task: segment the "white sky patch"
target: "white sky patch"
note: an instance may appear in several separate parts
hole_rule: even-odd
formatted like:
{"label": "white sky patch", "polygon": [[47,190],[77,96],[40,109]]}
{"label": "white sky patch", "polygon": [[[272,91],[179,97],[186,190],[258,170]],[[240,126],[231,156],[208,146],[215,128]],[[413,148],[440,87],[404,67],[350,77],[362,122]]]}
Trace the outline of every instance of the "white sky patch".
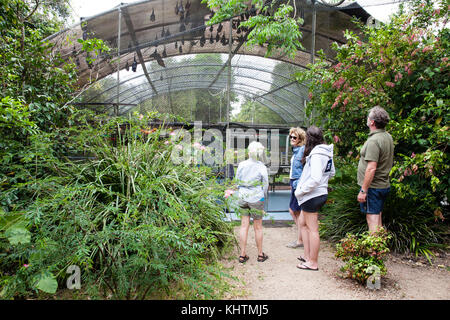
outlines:
{"label": "white sky patch", "polygon": [[372,0],[358,0],[357,3],[366,11],[377,20],[382,21],[380,22],[387,23],[390,19],[391,15],[395,13],[399,10],[400,4],[404,1],[394,0],[380,0],[376,1]]}
{"label": "white sky patch", "polygon": [[74,11],[74,17],[77,22],[81,16],[85,18],[93,16],[110,10],[122,3],[127,3],[127,4],[135,2],[140,2],[138,1],[134,1],[112,0],[70,0],[71,6]]}

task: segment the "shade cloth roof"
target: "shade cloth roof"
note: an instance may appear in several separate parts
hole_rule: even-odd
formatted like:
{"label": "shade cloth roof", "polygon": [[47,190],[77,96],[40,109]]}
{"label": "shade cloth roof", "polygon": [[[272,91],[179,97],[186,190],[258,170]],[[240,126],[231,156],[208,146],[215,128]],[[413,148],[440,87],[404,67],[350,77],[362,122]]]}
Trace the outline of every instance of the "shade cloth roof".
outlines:
{"label": "shade cloth roof", "polygon": [[[233,18],[231,22],[225,21],[210,27],[205,25],[211,16],[211,11],[199,0],[186,1],[170,0],[145,0],[121,5],[103,13],[83,19],[77,24],[46,39],[55,43],[55,49],[60,51],[64,59],[77,64],[80,85],[86,85],[105,78],[117,77],[117,83],[106,86],[100,101],[89,100],[93,102],[138,104],[159,94],[191,89],[222,90],[227,87],[227,60],[231,57],[231,71],[233,78],[230,90],[260,102],[276,112],[287,122],[302,121],[304,114],[304,103],[308,93],[305,86],[294,82],[289,76],[294,71],[305,67],[311,62],[312,18],[312,5],[306,0],[296,0],[297,16],[304,18],[305,22],[302,28],[304,50],[299,50],[293,60],[279,52],[274,53],[270,60],[257,58],[266,55],[266,48],[262,46],[249,47],[244,44],[246,31],[238,28],[238,23],[252,15],[250,6],[247,13]],[[332,42],[344,43],[343,31],[347,29],[355,30],[349,15],[336,9],[316,4],[317,17],[316,22],[315,45],[316,51],[322,49],[331,61],[333,57],[331,46]],[[94,63],[89,63],[88,54],[81,49],[81,45],[76,39],[87,39],[91,37],[102,39],[112,49],[109,53],[96,56]],[[177,65],[170,65],[169,58],[184,55],[201,54],[199,53],[226,54],[219,65],[215,60],[200,66],[195,64],[195,59],[179,59]],[[354,10],[364,21],[368,15],[357,5]],[[135,61],[140,65],[136,73],[125,70],[130,68]],[[125,106],[120,109],[122,114],[131,108]],[[254,56],[250,60],[243,56]]]}

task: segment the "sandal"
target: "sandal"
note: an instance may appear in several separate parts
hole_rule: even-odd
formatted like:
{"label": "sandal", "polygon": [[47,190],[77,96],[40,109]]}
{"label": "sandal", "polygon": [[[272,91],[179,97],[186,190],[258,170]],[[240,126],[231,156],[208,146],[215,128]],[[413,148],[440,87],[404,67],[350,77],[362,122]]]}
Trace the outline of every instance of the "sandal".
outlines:
{"label": "sandal", "polygon": [[302,262],[306,262],[306,260],[301,256],[300,256],[296,258]]}
{"label": "sandal", "polygon": [[269,258],[268,255],[267,256],[264,252],[262,255],[258,255],[257,261],[259,262],[263,262]]}
{"label": "sandal", "polygon": [[316,268],[312,268],[304,264],[300,264],[296,266],[298,267],[296,268],[303,270],[317,271],[320,269]]}
{"label": "sandal", "polygon": [[239,262],[241,263],[245,263],[248,259],[249,261],[249,256],[247,255],[243,256],[239,256]]}

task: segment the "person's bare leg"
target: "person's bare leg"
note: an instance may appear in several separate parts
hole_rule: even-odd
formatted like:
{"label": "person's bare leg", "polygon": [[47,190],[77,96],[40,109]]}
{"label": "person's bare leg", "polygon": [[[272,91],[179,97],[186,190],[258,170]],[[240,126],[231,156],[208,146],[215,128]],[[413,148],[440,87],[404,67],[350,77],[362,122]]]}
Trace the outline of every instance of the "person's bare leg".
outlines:
{"label": "person's bare leg", "polygon": [[250,221],[250,216],[242,216],[241,219],[240,238],[240,255],[242,256],[246,256],[246,249],[248,233]]}
{"label": "person's bare leg", "polygon": [[255,240],[258,252],[258,254],[260,257],[263,253],[262,245],[263,243],[263,234],[262,219],[255,219],[253,220],[253,224],[255,235]]}
{"label": "person's bare leg", "polygon": [[307,261],[309,261],[310,257],[310,243],[309,239],[310,239],[309,235],[309,231],[306,224],[304,213],[302,210],[299,217],[300,232],[301,231],[304,247],[304,253],[303,258]]}
{"label": "person's bare leg", "polygon": [[286,246],[293,248],[295,248],[294,244],[300,245],[303,244],[302,235],[301,236],[299,221],[300,211],[294,211],[290,208],[289,207],[289,212],[291,216],[295,223],[297,232],[297,238],[295,241],[295,242],[290,243]]}
{"label": "person's bare leg", "polygon": [[301,230],[300,218],[301,212],[299,211],[295,211],[294,214],[296,217],[297,223],[296,221],[297,231],[297,244],[303,244],[303,242]]}
{"label": "person's bare leg", "polygon": [[[318,257],[320,245],[319,227],[318,222],[318,212],[312,213],[302,211],[308,231],[309,235],[309,241],[308,245],[309,249],[309,259],[303,265],[313,269],[318,269]],[[305,247],[305,253],[306,251],[306,245]]]}
{"label": "person's bare leg", "polygon": [[372,233],[376,232],[379,226],[380,219],[378,214],[366,214],[366,219],[368,226],[369,232]]}
{"label": "person's bare leg", "polygon": [[297,219],[296,215],[295,215],[293,210],[290,208],[289,207],[289,212],[292,218],[297,225]]}
{"label": "person's bare leg", "polygon": [[383,227],[382,220],[382,212],[380,212],[379,217],[379,224],[378,225],[380,228]]}

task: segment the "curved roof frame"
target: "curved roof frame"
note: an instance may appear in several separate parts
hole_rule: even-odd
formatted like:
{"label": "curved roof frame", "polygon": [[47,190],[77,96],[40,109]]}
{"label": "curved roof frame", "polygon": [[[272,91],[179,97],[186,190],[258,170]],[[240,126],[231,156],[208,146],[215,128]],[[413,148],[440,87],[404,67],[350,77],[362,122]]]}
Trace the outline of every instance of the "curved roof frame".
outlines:
{"label": "curved roof frame", "polygon": [[[264,99],[272,102],[277,108],[272,106],[270,109],[281,115],[279,111],[283,110],[283,113],[292,116],[303,109],[303,105],[297,103],[306,99],[306,93],[300,95],[296,92],[288,89],[289,86],[295,85],[300,86],[297,81],[292,81],[284,85],[275,88],[265,89],[261,87],[255,86],[249,83],[234,81],[231,91],[238,91],[238,88],[245,87],[249,89],[244,91],[249,95],[252,100],[256,101]],[[136,91],[137,86],[126,89],[120,92],[121,100],[123,104],[136,103],[141,103],[156,96],[151,88],[144,82],[139,85],[143,89]],[[154,79],[154,84],[158,91],[158,94],[167,94],[178,90],[174,90],[170,84],[166,84],[158,85],[159,82],[170,82],[170,80],[178,78],[189,77],[189,74],[166,77],[161,81],[160,79]],[[205,89],[206,86],[212,88],[211,84],[207,85],[210,80],[200,80],[196,79],[176,82],[177,86],[182,85],[184,90],[192,89],[193,85],[197,88]],[[253,77],[240,75],[239,78],[249,79],[268,84],[272,84],[271,82]],[[276,93],[282,90],[287,91],[289,95],[294,96],[290,100],[283,95]],[[217,88],[223,89],[227,84],[226,80],[221,79],[215,82],[222,85]],[[106,100],[106,103],[114,104],[117,94]],[[127,112],[129,108],[122,108],[120,114]],[[266,98],[270,94],[276,101]],[[204,83],[203,88],[199,85]],[[294,116],[297,120],[301,119]],[[207,76],[207,74],[202,75]]]}
{"label": "curved roof frame", "polygon": [[[154,74],[158,73],[162,71],[169,71],[184,68],[207,67],[221,67],[223,64],[193,64],[189,65],[178,65],[170,67],[166,67],[165,69],[155,69],[150,72],[150,74]],[[247,69],[254,70],[259,72],[268,73],[284,79],[290,83],[293,81],[291,78],[279,73],[256,67],[252,66],[242,66],[232,65],[231,68]],[[140,78],[146,75],[143,74],[138,75],[122,81],[118,84],[116,84],[107,88],[103,91],[90,98],[88,101],[91,102],[103,94],[109,91],[117,88],[117,86],[121,86],[129,82]],[[296,82],[301,86],[308,88],[305,84]],[[243,75],[239,75],[236,77],[244,77]]]}
{"label": "curved roof frame", "polygon": [[[131,92],[133,95],[123,99],[120,100],[125,103],[129,98],[133,98],[137,100],[138,100],[136,95],[138,95],[146,90],[148,90],[148,88],[144,88],[146,89],[139,91]],[[240,85],[247,86],[254,89],[261,90],[260,87],[254,86],[250,84],[244,83],[240,83],[236,82],[233,84],[238,85]],[[292,102],[282,96],[273,94],[282,100],[285,100],[287,104],[291,104]],[[166,93],[170,93],[172,89],[168,85],[168,90],[159,92],[159,94]],[[193,81],[182,81],[177,83],[178,84],[183,84],[187,85]],[[108,100],[104,102],[114,104],[113,100],[117,97],[113,97]],[[125,93],[129,92],[135,88],[129,88],[119,94],[121,95]],[[196,80],[195,82],[204,83],[209,81],[204,81]],[[246,78],[255,80],[259,79],[251,77],[247,77]],[[182,76],[177,76],[169,78],[170,79],[177,78]],[[190,86],[186,86],[184,90],[190,89]],[[305,99],[305,97],[298,96],[300,97],[298,98]],[[149,98],[156,96],[152,94]],[[221,83],[222,83],[226,84],[227,83],[222,81]],[[298,94],[292,93],[296,96]],[[293,85],[296,82],[292,82]],[[233,88],[231,91],[235,90]],[[267,91],[265,92],[269,92],[271,91]],[[263,80],[258,80],[261,81]],[[159,86],[162,87],[164,86]],[[133,102],[128,102],[131,103]]]}
{"label": "curved roof frame", "polygon": [[[272,91],[285,90],[299,98],[306,98],[306,95],[300,94],[297,92],[286,89],[289,85],[296,83],[300,86],[307,88],[307,86],[303,84],[300,84],[292,79],[281,74],[253,67],[244,66],[240,66],[239,69],[250,69],[271,74],[271,75],[275,75],[288,81],[288,83],[280,86],[277,85],[272,82],[262,79],[243,74],[233,75],[237,78],[246,78],[269,84],[276,87],[270,90],[265,90],[261,88],[253,87],[268,92]],[[158,73],[162,71],[166,71],[183,68],[205,66],[212,67],[217,66],[221,66],[217,64],[199,65],[195,65],[187,66],[178,66],[171,68],[154,70],[152,73]],[[194,73],[190,74],[183,73],[182,75],[172,75],[169,77],[166,76],[165,80],[169,79],[178,78],[184,76],[204,76],[213,75],[216,73],[210,73],[204,72],[201,74]],[[106,103],[110,102],[113,103],[113,100],[117,98],[117,94],[121,95],[132,90],[134,88],[129,88],[124,91],[114,94],[107,100],[105,101]],[[117,88],[116,84],[107,89],[93,97],[88,101],[91,101],[99,96],[104,93],[113,89]],[[145,75],[140,75],[124,81],[120,84],[122,85],[129,81],[139,79]],[[159,81],[159,79],[155,79],[152,81]],[[141,83],[137,85],[143,85],[142,81]],[[209,87],[213,83],[210,83]],[[190,87],[185,87],[188,89]]]}
{"label": "curved roof frame", "polygon": [[[179,16],[172,13],[173,7],[179,4],[179,0],[145,0],[122,5],[98,15],[82,19],[80,23],[47,38],[47,40],[57,43],[63,58],[68,58],[72,57],[76,60],[81,60],[77,64],[79,68],[81,81],[87,81],[93,68],[98,74],[98,79],[103,78],[106,74],[117,71],[116,64],[111,65],[111,58],[120,56],[122,61],[129,60],[135,53],[140,55],[141,50],[170,44],[183,39],[189,41],[201,39],[202,33],[208,40],[211,35],[217,35],[219,27],[222,23],[222,36],[230,29],[228,21],[214,25],[211,32],[206,24],[211,11],[199,0],[188,1],[191,8],[189,22],[185,19],[181,21]],[[319,24],[315,31],[316,47],[330,53],[329,46],[332,42],[344,43],[345,39],[341,33],[342,28],[333,28],[328,22],[327,14],[339,12],[339,17],[348,22],[351,18],[335,9],[318,5],[313,6],[306,0],[297,0],[298,17],[303,17],[306,23],[299,29],[303,32],[306,51],[300,52],[295,59],[289,59],[281,53],[274,53],[273,58],[305,67],[310,61],[309,40],[312,31],[311,20],[312,8],[317,9]],[[75,39],[96,37],[105,41],[113,50],[114,54],[101,54],[96,57],[97,61],[93,66],[86,63],[86,55]],[[203,48],[189,48],[191,53],[221,52],[227,53],[228,49],[220,46],[208,46],[207,40]],[[266,48],[247,48],[240,43],[234,49],[242,54],[253,54],[264,56],[266,52]],[[244,32],[239,33],[236,27],[237,21],[245,21],[242,16],[233,18],[232,39],[236,41],[244,38]],[[156,17],[153,22],[147,17],[157,8]],[[155,58],[143,55],[140,63]],[[178,55],[178,52],[167,52],[168,56]],[[124,68],[125,64],[120,62],[120,69]],[[168,34],[168,28],[173,31]],[[348,23],[346,27],[351,27]]]}
{"label": "curved roof frame", "polygon": [[[295,111],[295,107],[289,110],[284,107],[286,106],[279,105],[280,109],[286,111],[289,115],[294,109]],[[130,99],[135,98],[135,96],[130,96],[125,98],[121,101],[124,103],[132,103],[132,101],[127,101]],[[239,84],[242,85],[247,88],[250,88],[259,89],[259,88],[248,84],[242,83]],[[194,83],[191,81],[186,81],[178,83],[179,84],[189,85],[188,88],[191,88],[190,84]],[[149,92],[148,88],[144,89],[140,91],[134,93],[138,95],[142,93]],[[289,104],[291,104],[291,102],[285,98],[281,96],[275,96],[278,98],[285,101]],[[153,97],[152,93],[149,93],[144,95],[146,98],[146,100],[150,99]],[[173,91],[169,89],[166,91],[161,91],[161,93],[168,93]],[[225,87],[226,83],[227,82],[219,81],[218,82],[219,84],[223,84]],[[206,81],[198,81],[198,80],[194,82],[197,83],[203,83]],[[247,94],[252,92],[250,90],[246,90]],[[236,88],[232,90],[240,90]],[[218,88],[224,88],[219,86]],[[264,97],[264,99],[268,99]],[[157,87],[159,88],[163,87],[161,86],[162,87]],[[186,90],[186,88],[183,89]]]}
{"label": "curved roof frame", "polygon": [[[95,99],[116,89],[116,94],[105,101],[117,100],[115,105],[119,107],[122,93],[133,93],[131,88],[120,92],[120,87],[144,76],[146,80],[147,88],[143,97],[132,96],[137,100],[150,99],[159,94],[180,91],[179,88],[167,86],[167,91],[161,91],[165,86],[157,86],[158,79],[152,79],[151,75],[163,71],[171,72],[176,68],[189,68],[190,64],[171,68],[165,66],[165,58],[186,54],[213,53],[228,53],[228,60],[222,64],[214,64],[213,67],[221,67],[212,81],[203,81],[194,85],[203,89],[217,88],[216,82],[236,92],[245,92],[253,101],[260,100],[273,104],[270,108],[286,118],[286,113],[291,115],[302,111],[303,106],[298,105],[298,99],[307,99],[301,88],[306,88],[305,84],[299,84],[292,90],[292,80],[280,73],[249,65],[231,66],[232,58],[236,55],[246,55],[265,56],[267,49],[263,46],[255,46],[250,48],[244,45],[249,30],[237,28],[239,21],[245,21],[252,13],[250,3],[246,13],[210,27],[205,25],[212,13],[201,0],[187,0],[185,4],[176,0],[144,0],[118,6],[101,14],[84,19],[78,24],[46,39],[57,44],[54,50],[59,50],[63,58],[76,62],[79,72],[80,86],[115,73],[117,77],[116,85],[110,86],[90,100]],[[328,58],[333,59],[333,54],[330,48],[332,42],[346,43],[341,30],[354,29],[350,16],[334,8],[324,7],[319,4],[313,5],[307,0],[296,0],[297,16],[303,18],[305,22],[301,28],[305,50],[299,50],[294,59],[287,58],[282,52],[274,52],[272,59],[286,62],[295,66],[306,68],[313,58],[311,51],[323,49]],[[82,52],[81,45],[75,40],[80,38],[88,39],[92,37],[102,39],[113,49],[107,54],[100,53],[95,56],[95,63],[88,63],[89,53]],[[132,60],[141,65],[144,74],[120,82],[120,71],[126,68]],[[250,79],[253,83],[233,82],[237,86],[245,86],[249,88],[231,87],[230,74],[236,67],[250,73],[233,73],[233,78]],[[272,83],[251,74],[250,70],[272,74]],[[165,69],[148,70],[146,65],[147,61],[156,61]],[[194,87],[193,81],[186,80],[184,89],[190,89]],[[171,81],[181,76],[166,76],[166,81]],[[205,78],[214,75],[211,73],[204,73]],[[191,77],[199,74],[183,74]],[[228,83],[220,78],[228,78]],[[129,100],[124,96],[122,102]],[[264,88],[271,83],[270,89]]]}
{"label": "curved roof frame", "polygon": [[[291,112],[287,111],[282,108],[281,109],[273,106],[278,104],[275,102],[267,98],[263,97],[263,101],[257,101],[276,113],[287,123],[292,123],[297,122],[304,119],[302,118],[298,119],[293,117]],[[235,91],[240,93],[250,99],[253,99],[252,93],[247,90],[243,89],[234,89]],[[191,86],[190,89],[204,89],[204,87],[198,86]],[[175,89],[171,91],[173,92],[183,91],[186,89],[180,88]],[[224,88],[219,86],[215,86],[211,89],[221,90]],[[134,107],[124,107],[126,108],[125,112],[127,112]],[[147,96],[152,94],[143,95],[143,98],[147,100]],[[270,102],[272,104],[268,104],[266,101]]]}

